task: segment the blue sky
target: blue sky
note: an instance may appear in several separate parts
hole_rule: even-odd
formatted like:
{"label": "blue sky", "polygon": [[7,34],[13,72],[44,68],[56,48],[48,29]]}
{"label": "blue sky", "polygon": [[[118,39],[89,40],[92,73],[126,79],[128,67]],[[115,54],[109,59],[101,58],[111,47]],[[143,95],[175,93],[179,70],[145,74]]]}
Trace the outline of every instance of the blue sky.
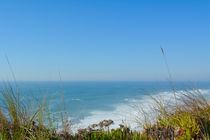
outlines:
{"label": "blue sky", "polygon": [[206,81],[210,79],[210,0],[100,0],[21,0],[17,1],[7,0],[0,0],[0,80],[11,80],[11,73],[5,57],[5,53],[7,55],[18,80],[59,80],[59,71],[63,80],[124,80],[135,80],[145,81],[167,80],[167,71],[165,67],[163,58],[160,51],[160,44],[165,49],[167,58],[174,80],[181,80]]}

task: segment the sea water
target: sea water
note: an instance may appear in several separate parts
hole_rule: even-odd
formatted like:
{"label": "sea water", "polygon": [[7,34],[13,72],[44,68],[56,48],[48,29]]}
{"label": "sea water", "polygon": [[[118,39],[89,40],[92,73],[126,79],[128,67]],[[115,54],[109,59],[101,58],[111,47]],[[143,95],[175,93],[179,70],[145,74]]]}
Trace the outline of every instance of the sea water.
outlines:
{"label": "sea water", "polygon": [[[35,104],[43,100],[47,100],[51,112],[58,115],[64,110],[68,112],[68,116],[71,121],[73,132],[80,128],[84,128],[94,123],[97,123],[105,119],[111,119],[116,123],[111,127],[118,127],[120,123],[125,123],[129,125],[135,129],[139,126],[136,121],[136,118],[140,115],[137,108],[135,108],[137,103],[139,105],[144,109],[150,105],[151,97],[152,96],[162,95],[165,98],[173,98],[173,90],[180,91],[190,90],[195,89],[199,89],[199,91],[203,92],[206,96],[210,95],[210,82],[145,82],[104,82],[100,81],[90,82],[60,82],[15,82],[10,85],[17,87],[20,94],[20,100],[29,104],[36,100]],[[5,87],[5,83],[1,83],[0,86],[1,90]]]}

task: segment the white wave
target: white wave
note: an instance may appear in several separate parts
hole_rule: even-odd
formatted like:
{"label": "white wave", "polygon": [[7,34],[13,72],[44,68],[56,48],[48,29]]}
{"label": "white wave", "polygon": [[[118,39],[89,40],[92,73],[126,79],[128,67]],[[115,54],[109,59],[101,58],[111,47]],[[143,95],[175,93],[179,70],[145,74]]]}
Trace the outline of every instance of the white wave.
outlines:
{"label": "white wave", "polygon": [[[87,116],[78,123],[72,125],[72,131],[75,132],[79,129],[82,128],[87,128],[89,125],[99,123],[100,121],[110,119],[114,121],[114,124],[110,126],[110,129],[115,128],[119,128],[119,124],[124,124],[128,126],[133,130],[141,130],[140,124],[137,122],[146,121],[145,119],[147,119],[150,121],[154,120],[157,114],[153,114],[155,113],[151,110],[151,104],[155,103],[154,102],[154,101],[151,97],[151,96],[145,95],[139,99],[135,99],[129,98],[124,99],[125,102],[120,104],[114,105],[115,110],[109,111],[102,111],[98,110],[92,111],[90,114],[92,115]],[[159,100],[172,103],[175,101],[173,92],[161,92],[157,94],[152,96],[154,98],[157,100]],[[199,92],[203,94],[205,96],[210,96],[210,90],[200,90],[199,88]],[[142,114],[141,109],[139,108],[143,108],[145,112],[147,112],[146,116],[148,116],[148,118],[144,116],[146,114]],[[177,94],[186,92],[184,91],[178,91]]]}
{"label": "white wave", "polygon": [[130,98],[125,98],[124,100],[125,102],[129,102],[132,103],[130,102],[135,103],[139,101],[140,100],[136,99]]}
{"label": "white wave", "polygon": [[74,98],[70,100],[74,101],[81,101],[81,99],[77,98]]}

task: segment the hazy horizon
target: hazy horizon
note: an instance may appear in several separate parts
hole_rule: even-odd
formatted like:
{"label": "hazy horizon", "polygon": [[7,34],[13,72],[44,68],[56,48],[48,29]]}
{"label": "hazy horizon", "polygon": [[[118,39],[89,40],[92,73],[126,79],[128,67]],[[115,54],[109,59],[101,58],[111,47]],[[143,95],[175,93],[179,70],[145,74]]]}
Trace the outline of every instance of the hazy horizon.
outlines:
{"label": "hazy horizon", "polygon": [[210,77],[210,1],[206,0],[202,1],[194,0],[178,0],[170,1],[162,0],[158,1],[152,0],[132,0],[128,1],[124,0],[113,0],[99,1],[93,0],[87,1],[83,0],[57,1],[43,1],[39,0],[25,1],[27,0],[15,1],[0,1],[0,81],[8,81],[13,80],[11,69],[6,59],[5,55],[7,56],[11,65],[17,81],[59,81],[60,77],[64,81],[167,81],[168,74],[163,57],[161,53],[160,46],[164,48],[167,61],[174,81],[209,81]]}

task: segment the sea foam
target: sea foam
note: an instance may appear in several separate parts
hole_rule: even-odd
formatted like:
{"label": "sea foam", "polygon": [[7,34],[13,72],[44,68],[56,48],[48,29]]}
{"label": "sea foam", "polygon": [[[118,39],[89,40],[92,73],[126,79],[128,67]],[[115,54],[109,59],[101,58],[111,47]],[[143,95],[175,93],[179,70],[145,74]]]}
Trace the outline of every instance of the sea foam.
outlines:
{"label": "sea foam", "polygon": [[[92,124],[96,124],[103,120],[105,120],[110,119],[114,121],[114,124],[110,126],[110,129],[115,128],[119,128],[119,124],[127,125],[129,127],[133,130],[142,130],[142,125],[139,123],[147,121],[144,119],[148,119],[150,121],[154,120],[157,114],[154,113],[151,106],[154,105],[154,99],[160,100],[166,103],[168,102],[172,103],[175,102],[173,92],[161,92],[159,93],[151,96],[145,95],[142,97],[138,99],[129,98],[125,98],[123,102],[122,103],[113,105],[115,110],[109,111],[96,110],[91,112],[90,111],[90,115],[85,117],[77,122],[79,123],[72,124],[72,131],[75,132],[79,129],[82,128],[86,128]],[[210,96],[210,90],[203,90],[199,89],[198,91],[204,96],[206,97]],[[187,91],[179,91],[175,94],[179,95],[178,94],[184,93]],[[145,116],[142,111],[142,108],[147,114],[145,115],[149,115],[150,116]]]}

